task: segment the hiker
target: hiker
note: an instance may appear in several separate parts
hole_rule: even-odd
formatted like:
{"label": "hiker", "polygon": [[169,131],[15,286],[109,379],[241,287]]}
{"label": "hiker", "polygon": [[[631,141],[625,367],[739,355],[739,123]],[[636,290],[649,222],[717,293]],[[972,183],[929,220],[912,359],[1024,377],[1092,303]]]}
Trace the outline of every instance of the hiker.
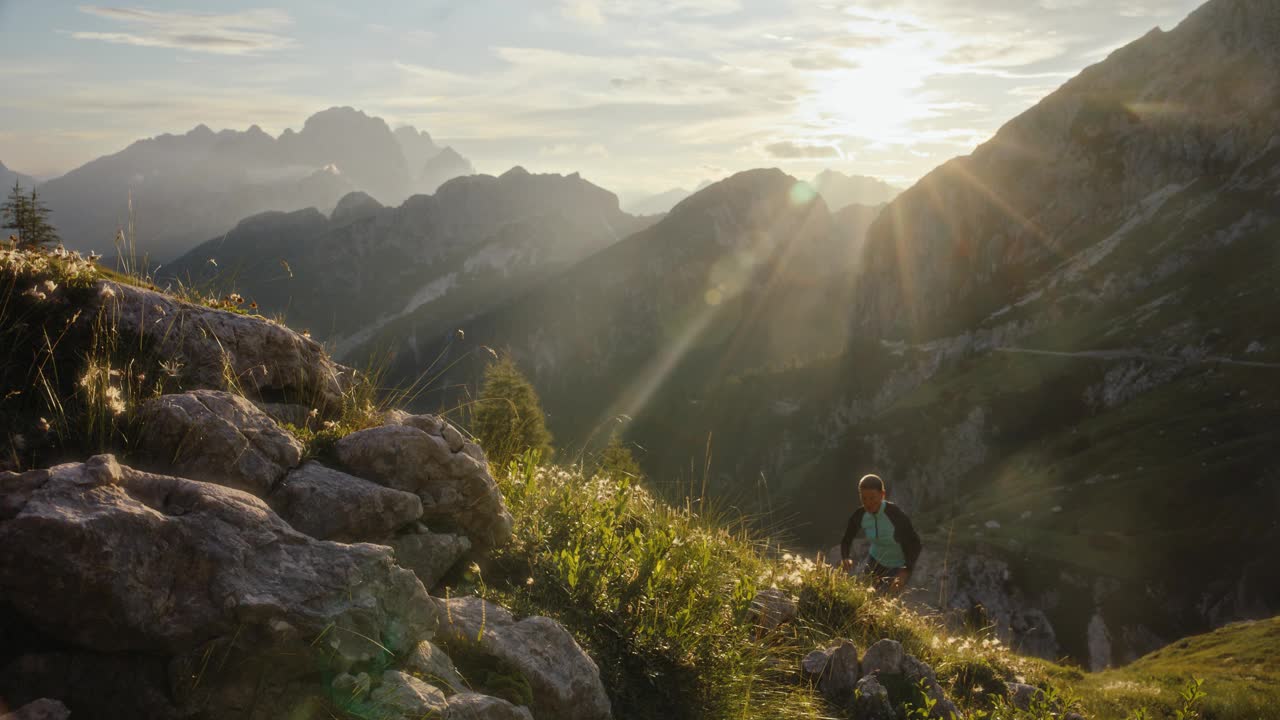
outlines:
{"label": "hiker", "polygon": [[856,510],[850,518],[841,545],[842,566],[847,572],[853,568],[855,562],[849,556],[851,543],[861,529],[872,544],[864,574],[878,591],[896,595],[904,589],[922,549],[921,541],[905,513],[895,504],[887,501],[884,482],[878,475],[868,474],[860,479],[858,486],[862,506]]}

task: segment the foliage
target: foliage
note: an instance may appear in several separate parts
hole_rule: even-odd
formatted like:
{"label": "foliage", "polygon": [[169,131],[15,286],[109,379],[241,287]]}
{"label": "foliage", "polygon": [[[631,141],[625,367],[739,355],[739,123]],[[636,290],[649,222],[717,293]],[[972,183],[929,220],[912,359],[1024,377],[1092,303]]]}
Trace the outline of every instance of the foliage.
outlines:
{"label": "foliage", "polygon": [[19,246],[36,247],[47,244],[57,243],[59,239],[56,231],[48,221],[50,210],[40,199],[36,191],[32,189],[29,196],[24,193],[19,181],[15,180],[15,184],[5,202],[0,207],[0,215],[5,229],[15,230],[15,238]]}
{"label": "foliage", "polygon": [[504,354],[485,368],[483,385],[472,411],[471,431],[493,465],[503,467],[512,459],[527,451],[533,451],[544,457],[551,456],[551,435],[546,427],[545,418],[537,392],[509,354]]}
{"label": "foliage", "polygon": [[617,478],[626,478],[632,481],[642,480],[644,476],[639,464],[635,459],[629,446],[623,443],[617,432],[611,435],[608,443],[601,453],[595,464],[595,474]]}

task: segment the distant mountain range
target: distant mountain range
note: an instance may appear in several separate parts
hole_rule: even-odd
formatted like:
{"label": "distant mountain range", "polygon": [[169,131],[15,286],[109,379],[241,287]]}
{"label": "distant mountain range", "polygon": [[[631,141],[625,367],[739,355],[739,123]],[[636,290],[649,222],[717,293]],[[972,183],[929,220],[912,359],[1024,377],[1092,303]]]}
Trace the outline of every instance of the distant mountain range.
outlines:
{"label": "distant mountain range", "polygon": [[[827,169],[818,174],[810,183],[823,197],[829,210],[837,211],[854,204],[873,207],[887,203],[902,191],[876,178],[864,176],[851,176]],[[625,209],[632,214],[643,215],[661,214],[669,211],[679,202],[710,185],[712,181],[704,181],[692,192],[679,187],[628,204]]]}
{"label": "distant mountain range", "polygon": [[131,202],[138,252],[162,263],[173,259],[198,243],[231,229],[240,219],[264,211],[288,211],[312,206],[326,212],[344,195],[359,189],[384,202],[399,203],[411,194],[432,191],[448,178],[472,173],[471,164],[449,148],[439,148],[426,133],[407,126],[393,133],[384,121],[348,107],[327,109],[308,118],[300,132],[288,129],[275,139],[254,125],[244,132],[225,130],[215,133],[203,124],[182,135],[165,135],[136,142],[120,152],[91,162],[38,187],[54,212],[52,218],[68,248],[112,253],[115,231],[128,225]]}
{"label": "distant mountain range", "polygon": [[317,338],[328,340],[339,354],[394,336],[397,345],[430,344],[436,334],[450,335],[459,324],[642,227],[647,222],[619,211],[617,197],[576,175],[533,175],[518,166],[499,177],[483,175],[456,178],[439,187],[434,195],[414,195],[398,207],[385,207],[364,192],[347,194],[328,217],[313,208],[288,213],[271,212],[246,219],[224,235],[208,241],[161,269],[161,277],[220,292],[235,290],[258,303],[262,312],[284,315],[293,326],[309,328]]}

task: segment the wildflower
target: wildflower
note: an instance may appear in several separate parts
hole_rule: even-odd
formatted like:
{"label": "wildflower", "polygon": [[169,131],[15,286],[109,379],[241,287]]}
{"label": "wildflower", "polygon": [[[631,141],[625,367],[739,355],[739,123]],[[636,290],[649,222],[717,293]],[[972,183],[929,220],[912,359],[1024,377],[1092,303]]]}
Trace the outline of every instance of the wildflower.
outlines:
{"label": "wildflower", "polygon": [[144,383],[146,380],[146,373],[138,373],[135,377],[135,381],[140,384]]}
{"label": "wildflower", "polygon": [[465,337],[465,333],[463,329],[459,328],[455,330],[455,336],[457,340],[463,340]]}
{"label": "wildflower", "polygon": [[105,389],[104,395],[107,407],[114,415],[119,415],[125,412],[125,405],[118,387],[110,386]]}
{"label": "wildflower", "polygon": [[88,255],[88,262],[93,263],[100,259],[102,256],[94,251],[90,251]]}
{"label": "wildflower", "polygon": [[226,297],[226,301],[233,304],[238,305],[244,303],[244,298],[240,294],[236,293],[231,293]]}
{"label": "wildflower", "polygon": [[256,301],[253,301],[249,303],[249,308],[255,310],[258,308],[258,303],[257,305]]}
{"label": "wildflower", "polygon": [[167,377],[174,378],[178,376],[182,368],[182,364],[171,358],[170,360],[161,361],[159,364],[161,370]]}
{"label": "wildflower", "polygon": [[308,414],[308,418],[314,419],[318,417],[318,408],[312,408]]}
{"label": "wildflower", "polygon": [[311,333],[310,335],[309,329],[303,329],[301,333],[301,335],[305,338],[310,339],[311,337]]}
{"label": "wildflower", "polygon": [[36,425],[37,430],[42,433],[48,433],[50,430],[50,425],[46,418],[40,417],[37,422]]}
{"label": "wildflower", "polygon": [[57,289],[58,285],[51,280],[45,280],[43,284],[45,291],[49,293],[53,293]]}
{"label": "wildflower", "polygon": [[107,299],[115,297],[116,293],[112,287],[108,285],[104,285],[100,293],[103,298]]}
{"label": "wildflower", "polygon": [[526,586],[532,586],[534,583],[534,578],[530,576],[530,577],[527,578],[525,582]]}

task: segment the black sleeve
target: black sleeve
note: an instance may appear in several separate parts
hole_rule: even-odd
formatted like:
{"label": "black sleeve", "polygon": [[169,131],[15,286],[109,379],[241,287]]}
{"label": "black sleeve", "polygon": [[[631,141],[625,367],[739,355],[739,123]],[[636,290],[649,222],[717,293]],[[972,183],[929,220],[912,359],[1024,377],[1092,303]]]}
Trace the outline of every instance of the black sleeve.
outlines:
{"label": "black sleeve", "polygon": [[859,508],[850,518],[840,546],[842,560],[849,558],[850,547],[861,527],[861,519],[866,510]]}
{"label": "black sleeve", "polygon": [[899,543],[903,549],[908,569],[912,571],[922,550],[922,542],[906,514],[896,504],[886,504],[886,513],[894,525],[895,541]]}

